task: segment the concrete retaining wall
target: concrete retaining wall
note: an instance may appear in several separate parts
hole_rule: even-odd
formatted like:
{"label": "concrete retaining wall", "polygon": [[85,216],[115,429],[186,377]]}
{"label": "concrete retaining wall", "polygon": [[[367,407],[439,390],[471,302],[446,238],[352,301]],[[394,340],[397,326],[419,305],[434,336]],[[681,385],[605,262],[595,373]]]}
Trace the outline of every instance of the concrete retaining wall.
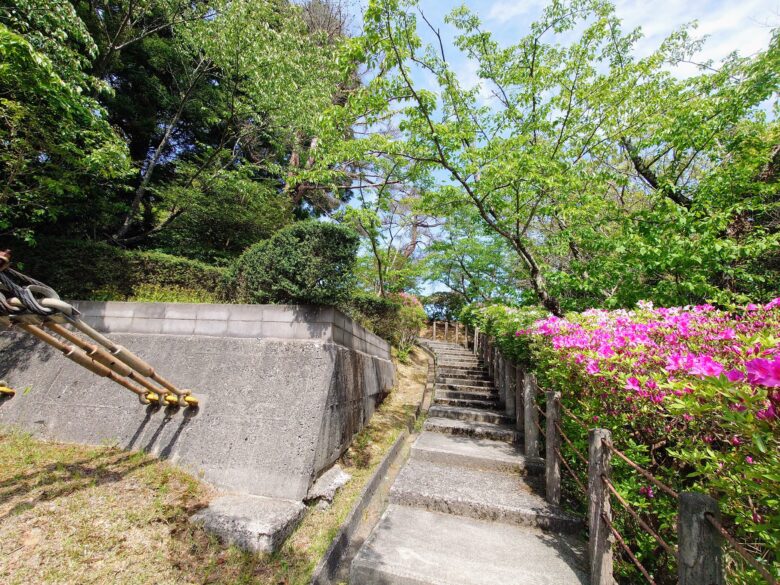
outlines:
{"label": "concrete retaining wall", "polygon": [[304,498],[314,479],[340,455],[393,384],[395,375],[388,344],[332,308],[267,305],[202,305],[155,303],[75,303],[86,321],[149,361],[160,373],[178,385],[192,389],[201,402],[199,410],[164,409],[140,405],[134,395],[111,382],[88,373],[55,351],[20,332],[0,332],[0,377],[21,392],[0,404],[0,424],[13,425],[49,439],[90,444],[112,442],[127,449],[144,449],[182,465],[220,488],[257,495],[297,500]]}

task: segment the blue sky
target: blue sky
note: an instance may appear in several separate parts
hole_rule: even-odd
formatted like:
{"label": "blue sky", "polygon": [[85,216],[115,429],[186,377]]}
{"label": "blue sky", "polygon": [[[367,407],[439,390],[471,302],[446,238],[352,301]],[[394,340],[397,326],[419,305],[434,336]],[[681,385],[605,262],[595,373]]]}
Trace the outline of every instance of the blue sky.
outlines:
{"label": "blue sky", "polygon": [[[747,56],[767,47],[773,27],[780,27],[780,0],[615,0],[617,14],[623,21],[625,30],[641,27],[645,37],[637,46],[638,53],[644,55],[656,48],[667,35],[687,23],[699,21],[695,35],[709,37],[701,56],[703,61],[711,59],[717,61],[736,50]],[[443,22],[444,17],[452,8],[464,4],[481,16],[485,28],[493,33],[501,44],[512,44],[527,32],[529,23],[537,19],[548,0],[467,0],[463,2],[445,2],[434,0],[421,0],[420,5],[426,16],[442,28],[446,44],[450,45],[447,27]],[[451,45],[448,56],[462,82],[476,83],[476,68],[458,55]],[[681,68],[680,75],[694,74],[695,67]]]}

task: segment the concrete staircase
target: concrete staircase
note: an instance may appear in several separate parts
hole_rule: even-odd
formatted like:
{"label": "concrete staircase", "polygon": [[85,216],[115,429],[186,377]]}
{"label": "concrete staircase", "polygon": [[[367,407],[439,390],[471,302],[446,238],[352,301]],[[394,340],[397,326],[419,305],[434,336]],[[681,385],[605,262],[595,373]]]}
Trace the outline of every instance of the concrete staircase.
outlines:
{"label": "concrete staircase", "polygon": [[584,542],[578,537],[582,523],[547,503],[543,496],[543,460],[523,457],[521,446],[522,436],[511,417],[505,414],[495,389],[482,363],[470,352],[457,344],[425,341],[436,354],[437,365],[434,404],[406,463],[393,484],[387,509],[351,564],[350,585],[563,585],[587,583]]}

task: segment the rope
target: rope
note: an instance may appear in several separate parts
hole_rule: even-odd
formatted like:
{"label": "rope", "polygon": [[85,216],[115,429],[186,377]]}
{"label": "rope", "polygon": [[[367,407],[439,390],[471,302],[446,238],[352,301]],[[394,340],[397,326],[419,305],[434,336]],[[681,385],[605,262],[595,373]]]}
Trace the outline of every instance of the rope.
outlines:
{"label": "rope", "polygon": [[705,516],[709,522],[730,545],[733,549],[765,579],[771,585],[777,585],[775,578],[739,543],[725,529],[718,521],[713,514],[709,512],[705,512]]}
{"label": "rope", "polygon": [[657,486],[660,489],[675,499],[679,498],[679,494],[674,490],[656,478],[649,472],[642,468],[632,461],[624,454],[618,450],[612,445],[606,441],[602,440],[602,444],[615,454],[631,467]]}
{"label": "rope", "polygon": [[555,447],[555,453],[560,462],[563,464],[578,486],[583,493],[583,494],[587,495],[587,490],[570,466],[566,460],[561,454],[559,450]]}
{"label": "rope", "polygon": [[578,423],[583,429],[588,430],[589,427],[578,417],[569,409],[563,404],[561,400],[558,400],[558,403],[564,413],[566,414]]}
{"label": "rope", "polygon": [[622,496],[618,492],[614,486],[605,475],[601,476],[602,481],[608,489],[617,499],[626,511],[639,523],[641,527],[657,540],[659,544],[663,547],[666,552],[673,556],[677,554],[676,549],[670,545],[648,525]]}
{"label": "rope", "polygon": [[586,457],[575,447],[573,443],[563,431],[558,423],[555,423],[555,427],[562,438],[566,441],[569,446],[574,452],[582,463],[586,466],[588,466],[588,462]]}
{"label": "rope", "polygon": [[601,518],[610,530],[625,552],[645,578],[651,585],[657,585],[648,572],[630,549],[620,534],[615,528],[605,513],[602,512]]}

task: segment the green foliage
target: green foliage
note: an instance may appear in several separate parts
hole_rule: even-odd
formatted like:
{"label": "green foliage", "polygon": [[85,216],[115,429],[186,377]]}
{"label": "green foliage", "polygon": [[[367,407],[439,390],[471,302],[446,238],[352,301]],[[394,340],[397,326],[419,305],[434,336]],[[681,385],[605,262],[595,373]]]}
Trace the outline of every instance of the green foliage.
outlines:
{"label": "green foliage", "polygon": [[397,325],[400,309],[400,303],[388,297],[382,297],[376,294],[357,291],[351,295],[348,301],[342,307],[353,319],[379,336],[397,345],[398,330]]}
{"label": "green foliage", "polygon": [[[103,189],[126,176],[129,168],[125,146],[106,120],[104,111],[94,99],[84,94],[85,87],[76,82],[82,77],[59,76],[67,71],[21,36],[0,23],[0,234],[32,239],[39,226],[66,217],[99,215],[104,201]],[[55,32],[65,35],[68,29],[66,12],[51,14],[51,27],[58,22],[63,26]],[[59,15],[64,21],[57,21],[54,14]]]}
{"label": "green foliage", "polygon": [[383,297],[369,293],[358,292],[353,294],[344,308],[352,318],[392,344],[396,348],[399,359],[403,360],[410,352],[427,320],[427,316],[419,299],[412,295],[404,293],[393,294]]}
{"label": "green foliage", "polygon": [[232,278],[236,296],[240,302],[263,303],[305,303],[339,305],[347,300],[354,287],[354,265],[360,238],[350,229],[338,224],[310,221],[296,223],[279,231],[269,239],[258,243],[248,249],[237,261],[232,269]]}
{"label": "green foliage", "polygon": [[531,349],[527,337],[518,337],[517,332],[527,329],[537,321],[549,316],[548,312],[538,307],[513,307],[500,304],[488,304],[474,303],[463,307],[460,313],[460,320],[473,329],[478,327],[482,332],[493,338],[498,346],[505,355],[524,367],[529,367],[531,363]]}
{"label": "green foliage", "polygon": [[[622,31],[612,3],[600,0],[552,0],[514,44],[502,45],[466,7],[455,9],[444,20],[454,28],[454,44],[477,68],[478,85],[466,87],[439,47],[435,23],[425,35],[434,35],[433,44],[423,42],[415,0],[373,0],[366,11],[363,36],[345,45],[344,59],[359,59],[373,75],[323,116],[320,175],[326,180],[338,162],[391,169],[391,180],[412,176],[424,186],[414,211],[448,219],[439,244],[431,248],[431,264],[438,278],[475,301],[505,294],[510,286],[491,287],[490,267],[501,276],[495,280],[532,293],[543,306],[555,313],[594,306],[622,307],[646,297],[667,304],[685,304],[710,299],[724,304],[771,296],[778,291],[780,132],[776,114],[780,74],[780,34],[775,33],[767,50],[747,58],[734,53],[721,63],[704,65],[698,75],[678,79],[672,72],[681,62],[694,60],[701,45],[686,29],[675,32],[646,58],[634,55],[642,31]],[[353,124],[380,125],[390,118],[399,120],[397,133],[356,133],[344,140]],[[419,86],[422,78],[435,80],[435,92]]]}
{"label": "green foliage", "polygon": [[429,319],[437,321],[450,321],[457,320],[462,310],[466,304],[466,299],[460,294],[453,292],[443,292],[439,291],[420,298]]}
{"label": "green foliage", "polygon": [[425,325],[427,321],[427,316],[423,307],[418,298],[413,295],[402,293],[392,296],[396,299],[400,306],[397,323],[396,344],[399,352],[407,354],[416,342],[421,330]]}
{"label": "green foliage", "polygon": [[157,252],[145,252],[127,251],[98,242],[78,241],[50,238],[41,240],[33,247],[14,245],[14,260],[25,273],[51,286],[64,298],[83,300],[129,300],[187,302],[212,302],[225,299],[225,271],[202,263]]}

